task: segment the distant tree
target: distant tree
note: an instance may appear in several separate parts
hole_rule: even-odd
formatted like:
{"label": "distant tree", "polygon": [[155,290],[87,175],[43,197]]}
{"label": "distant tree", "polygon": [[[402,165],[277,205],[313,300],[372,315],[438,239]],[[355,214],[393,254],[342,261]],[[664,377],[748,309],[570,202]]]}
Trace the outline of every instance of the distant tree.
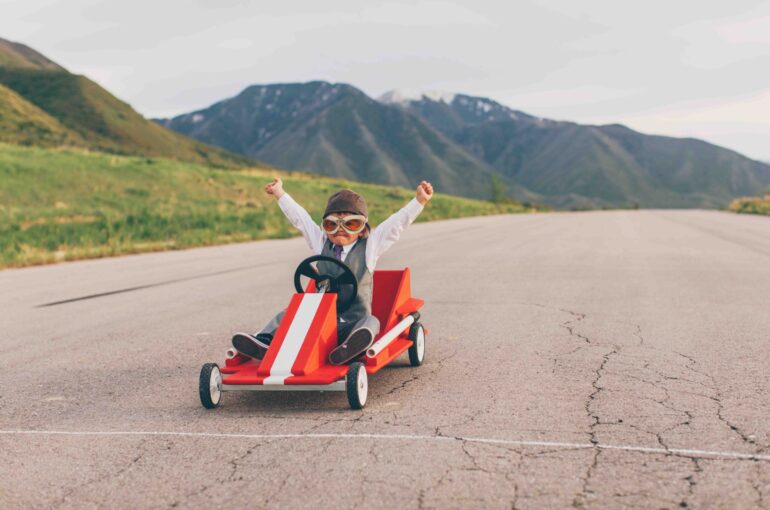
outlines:
{"label": "distant tree", "polygon": [[507,197],[507,187],[503,182],[498,175],[494,174],[493,173],[491,181],[491,201],[497,204],[501,203],[505,201]]}

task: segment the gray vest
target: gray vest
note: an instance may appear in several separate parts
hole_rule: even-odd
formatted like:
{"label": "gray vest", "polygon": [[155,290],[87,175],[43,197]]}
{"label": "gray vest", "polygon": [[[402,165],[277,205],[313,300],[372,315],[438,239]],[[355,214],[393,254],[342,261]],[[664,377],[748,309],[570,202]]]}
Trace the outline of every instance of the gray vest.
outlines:
{"label": "gray vest", "polygon": [[[354,300],[352,305],[340,316],[347,322],[355,322],[371,314],[372,286],[372,274],[368,269],[366,263],[366,253],[367,239],[361,237],[348,253],[343,263],[348,266],[356,278],[358,283],[358,289],[357,296]],[[331,241],[327,240],[324,244],[321,254],[328,257],[335,258]]]}

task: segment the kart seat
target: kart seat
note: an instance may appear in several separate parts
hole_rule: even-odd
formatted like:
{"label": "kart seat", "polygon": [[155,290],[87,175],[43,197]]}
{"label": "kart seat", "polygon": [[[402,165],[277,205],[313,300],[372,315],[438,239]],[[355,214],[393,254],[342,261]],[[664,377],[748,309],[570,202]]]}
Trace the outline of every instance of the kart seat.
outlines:
{"label": "kart seat", "polygon": [[411,298],[410,279],[410,272],[407,267],[402,270],[375,270],[373,277],[372,314],[380,321],[380,332],[384,333],[394,326],[399,320],[396,310]]}

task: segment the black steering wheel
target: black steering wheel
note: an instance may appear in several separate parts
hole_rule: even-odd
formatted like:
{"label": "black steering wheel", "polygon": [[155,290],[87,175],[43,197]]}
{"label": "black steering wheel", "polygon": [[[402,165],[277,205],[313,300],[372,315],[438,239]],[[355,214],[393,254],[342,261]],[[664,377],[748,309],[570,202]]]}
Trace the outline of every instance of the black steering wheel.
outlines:
{"label": "black steering wheel", "polygon": [[304,276],[314,281],[316,286],[316,292],[338,293],[337,304],[338,313],[344,311],[350,306],[357,295],[357,280],[350,268],[337,259],[321,255],[316,255],[303,260],[296,269],[294,277],[295,290],[299,293],[305,293],[300,277]]}

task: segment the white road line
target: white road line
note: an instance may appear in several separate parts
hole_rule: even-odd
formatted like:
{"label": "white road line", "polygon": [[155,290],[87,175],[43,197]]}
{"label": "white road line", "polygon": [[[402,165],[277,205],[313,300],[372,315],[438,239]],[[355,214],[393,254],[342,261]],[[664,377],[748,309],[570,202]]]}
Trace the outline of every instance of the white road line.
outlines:
{"label": "white road line", "polygon": [[0,436],[5,435],[116,436],[153,436],[205,438],[256,439],[368,439],[422,441],[439,441],[448,442],[461,441],[475,443],[511,446],[557,448],[614,450],[662,455],[679,455],[691,457],[759,461],[770,461],[770,455],[693,449],[669,448],[670,449],[627,445],[617,445],[517,440],[470,437],[433,436],[425,435],[381,434],[310,433],[306,434],[255,434],[233,433],[139,431],[74,431],[52,430],[0,430]]}

